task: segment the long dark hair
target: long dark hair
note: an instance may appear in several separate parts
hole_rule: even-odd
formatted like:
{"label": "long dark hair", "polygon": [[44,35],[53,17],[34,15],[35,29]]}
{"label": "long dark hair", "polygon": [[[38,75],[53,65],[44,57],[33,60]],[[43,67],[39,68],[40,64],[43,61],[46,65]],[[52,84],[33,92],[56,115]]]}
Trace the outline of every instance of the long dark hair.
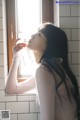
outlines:
{"label": "long dark hair", "polygon": [[49,65],[45,64],[43,65],[46,65],[49,69],[50,71],[50,67],[56,71],[61,77],[62,78],[62,82],[58,85],[57,90],[58,88],[61,84],[63,82],[65,83],[66,89],[69,97],[70,99],[68,87],[65,80],[65,74],[63,70],[62,70],[58,64],[57,65],[54,59],[54,62],[51,62],[51,59],[56,58],[62,58],[63,60],[63,61],[62,65],[69,77],[75,89],[75,91],[73,95],[74,98],[76,102],[77,106],[77,115],[79,120],[80,118],[80,109],[79,94],[79,90],[77,80],[74,74],[71,70],[68,63],[68,48],[67,37],[64,31],[58,27],[53,24],[54,23],[52,23],[48,22],[44,23],[38,28],[38,32],[42,32],[45,36],[47,39],[47,46],[45,51],[44,52],[44,53],[39,62],[43,63],[42,62],[42,60],[45,60],[48,64]]}

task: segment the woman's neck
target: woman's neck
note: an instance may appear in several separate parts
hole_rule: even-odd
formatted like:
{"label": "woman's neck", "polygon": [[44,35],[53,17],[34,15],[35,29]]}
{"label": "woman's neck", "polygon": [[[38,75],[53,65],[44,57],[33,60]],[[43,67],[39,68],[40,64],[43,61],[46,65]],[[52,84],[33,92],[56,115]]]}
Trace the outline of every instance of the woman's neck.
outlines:
{"label": "woman's neck", "polygon": [[33,52],[35,59],[36,63],[39,64],[39,62],[43,54],[44,53],[39,51],[35,51]]}

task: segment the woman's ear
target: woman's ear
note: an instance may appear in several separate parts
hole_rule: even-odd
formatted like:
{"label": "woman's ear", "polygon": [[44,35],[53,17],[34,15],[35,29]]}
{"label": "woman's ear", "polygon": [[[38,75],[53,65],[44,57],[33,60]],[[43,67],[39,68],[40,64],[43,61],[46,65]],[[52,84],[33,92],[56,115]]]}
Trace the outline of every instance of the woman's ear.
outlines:
{"label": "woman's ear", "polygon": [[59,62],[62,63],[63,62],[63,58],[58,58]]}

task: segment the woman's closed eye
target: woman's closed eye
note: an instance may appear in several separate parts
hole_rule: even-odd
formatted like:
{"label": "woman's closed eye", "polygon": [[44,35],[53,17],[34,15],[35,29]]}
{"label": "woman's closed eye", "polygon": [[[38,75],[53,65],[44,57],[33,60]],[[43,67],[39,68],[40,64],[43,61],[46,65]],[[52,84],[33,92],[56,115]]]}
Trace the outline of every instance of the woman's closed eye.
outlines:
{"label": "woman's closed eye", "polygon": [[33,39],[38,36],[40,37],[41,35],[41,33],[37,33],[33,35],[32,34],[31,39]]}

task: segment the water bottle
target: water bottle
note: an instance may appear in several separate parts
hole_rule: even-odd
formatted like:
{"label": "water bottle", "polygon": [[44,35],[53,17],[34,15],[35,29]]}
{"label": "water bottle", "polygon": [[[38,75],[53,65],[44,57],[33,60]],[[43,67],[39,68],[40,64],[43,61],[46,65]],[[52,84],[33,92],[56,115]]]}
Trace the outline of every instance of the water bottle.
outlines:
{"label": "water bottle", "polygon": [[[21,39],[16,43],[18,44],[19,43],[23,43],[24,45],[24,46],[20,51],[20,63],[19,64],[17,78],[20,79],[27,79],[27,78],[32,76],[34,70],[34,66],[33,65],[32,66],[33,62],[31,55],[31,50],[30,52],[29,48],[27,48],[26,44],[27,46],[27,43],[26,38],[25,40],[23,36],[21,32],[19,35],[18,35],[19,36],[17,37]],[[25,48],[25,46],[26,46],[26,47]]]}

